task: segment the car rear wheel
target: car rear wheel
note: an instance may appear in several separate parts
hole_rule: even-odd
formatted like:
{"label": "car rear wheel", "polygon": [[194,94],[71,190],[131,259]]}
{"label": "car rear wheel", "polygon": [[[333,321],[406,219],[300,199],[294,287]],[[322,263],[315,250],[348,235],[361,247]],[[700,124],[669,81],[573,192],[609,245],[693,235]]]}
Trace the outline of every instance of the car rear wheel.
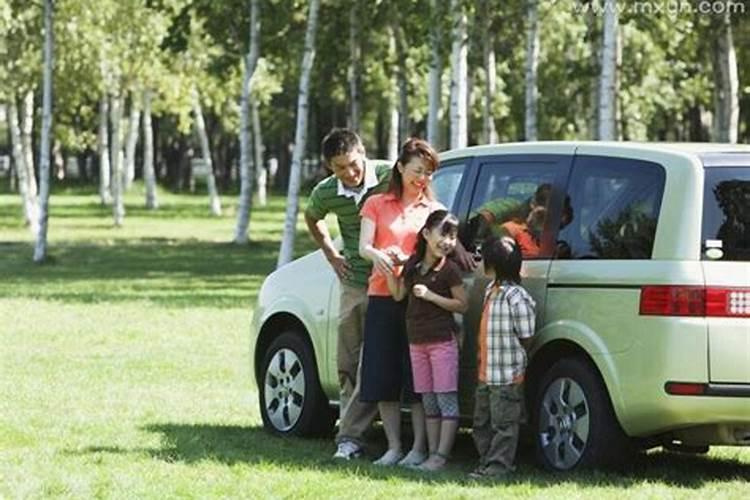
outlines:
{"label": "car rear wheel", "polygon": [[335,416],[320,386],[313,350],[308,341],[299,333],[292,331],[286,331],[273,341],[266,352],[263,361],[259,391],[260,407],[264,428],[278,434],[304,436],[330,433],[335,422]]}
{"label": "car rear wheel", "polygon": [[533,409],[535,437],[535,448],[537,460],[547,469],[562,471],[583,468],[607,466],[623,460],[629,449],[629,442],[616,420],[606,388],[598,375],[588,362],[578,357],[559,360],[543,375],[534,399]]}

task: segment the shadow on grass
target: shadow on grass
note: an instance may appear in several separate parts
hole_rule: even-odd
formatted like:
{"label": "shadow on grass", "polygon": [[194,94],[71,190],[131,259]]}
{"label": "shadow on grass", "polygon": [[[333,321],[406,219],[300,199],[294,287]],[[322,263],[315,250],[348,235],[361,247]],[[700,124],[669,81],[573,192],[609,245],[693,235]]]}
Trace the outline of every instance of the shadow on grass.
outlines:
{"label": "shadow on grass", "polygon": [[[78,453],[88,454],[105,453],[119,454],[146,453],[159,460],[192,464],[207,460],[232,465],[239,463],[252,464],[277,464],[295,468],[338,471],[343,467],[360,476],[386,480],[396,477],[433,483],[447,482],[476,483],[467,477],[467,473],[475,466],[476,458],[470,434],[464,431],[458,435],[452,461],[445,472],[432,475],[399,468],[382,468],[372,465],[365,459],[344,462],[330,458],[335,448],[331,439],[306,439],[274,436],[260,427],[246,427],[229,425],[160,423],[144,426],[145,431],[162,434],[163,448],[127,450],[123,448],[103,446],[90,447]],[[750,476],[750,465],[727,459],[662,453],[640,454],[619,470],[597,471],[580,471],[566,474],[541,471],[535,466],[530,452],[525,449],[520,452],[517,472],[502,482],[509,484],[531,484],[542,487],[570,484],[595,487],[629,487],[645,481],[686,488],[697,488],[707,482],[741,480]],[[371,460],[383,451],[386,445],[380,429],[374,429],[375,438],[370,440]]]}

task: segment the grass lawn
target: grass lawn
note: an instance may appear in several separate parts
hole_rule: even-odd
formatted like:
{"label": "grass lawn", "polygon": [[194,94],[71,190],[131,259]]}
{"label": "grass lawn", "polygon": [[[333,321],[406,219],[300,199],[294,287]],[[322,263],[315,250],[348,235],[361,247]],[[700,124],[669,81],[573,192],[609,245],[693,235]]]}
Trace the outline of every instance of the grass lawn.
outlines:
{"label": "grass lawn", "polygon": [[[364,460],[345,464],[332,461],[333,444],[330,440],[277,439],[262,430],[255,387],[249,371],[247,338],[253,304],[262,279],[274,267],[282,225],[284,198],[274,197],[267,208],[256,208],[251,221],[252,244],[243,248],[231,245],[236,200],[224,197],[225,215],[219,219],[209,216],[207,196],[161,194],[162,209],[152,214],[141,208],[142,193],[138,185],[128,196],[125,227],[113,229],[110,209],[101,207],[93,191],[56,192],[52,197],[49,238],[51,262],[38,266],[31,263],[32,248],[28,230],[22,226],[18,195],[0,194],[0,489],[0,497],[100,497],[397,498],[408,497],[489,498],[520,496],[547,498],[700,497],[745,498],[750,488],[750,449],[714,448],[706,458],[654,452],[639,457],[622,471],[555,475],[536,470],[526,452],[521,455],[518,473],[504,484],[478,484],[464,479],[474,460],[468,433],[460,435],[453,467],[443,474],[428,477],[408,471],[377,469]],[[296,249],[301,253],[312,248],[300,222]],[[380,431],[375,431],[375,450],[384,446]]]}

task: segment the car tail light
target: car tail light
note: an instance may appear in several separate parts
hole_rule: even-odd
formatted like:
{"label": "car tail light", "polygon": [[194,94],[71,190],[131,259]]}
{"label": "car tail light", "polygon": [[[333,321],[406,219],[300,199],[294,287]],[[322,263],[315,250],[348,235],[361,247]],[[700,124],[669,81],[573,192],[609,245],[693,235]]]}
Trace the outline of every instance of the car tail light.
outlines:
{"label": "car tail light", "polygon": [[665,385],[665,392],[672,395],[703,395],[706,391],[706,384],[696,383],[672,382],[667,382]]}
{"label": "car tail light", "polygon": [[656,285],[641,287],[639,315],[676,316],[725,317],[750,317],[750,288],[729,288],[690,286],[671,286]]}

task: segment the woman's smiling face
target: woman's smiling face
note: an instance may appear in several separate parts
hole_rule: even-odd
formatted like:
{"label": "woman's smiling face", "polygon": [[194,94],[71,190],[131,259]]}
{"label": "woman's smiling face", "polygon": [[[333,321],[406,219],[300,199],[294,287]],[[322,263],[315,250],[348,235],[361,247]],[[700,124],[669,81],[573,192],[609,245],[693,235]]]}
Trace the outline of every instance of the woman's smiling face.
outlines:
{"label": "woman's smiling face", "polygon": [[414,157],[404,165],[399,164],[398,168],[402,176],[404,191],[414,193],[421,193],[430,183],[433,171],[424,160],[418,157]]}

